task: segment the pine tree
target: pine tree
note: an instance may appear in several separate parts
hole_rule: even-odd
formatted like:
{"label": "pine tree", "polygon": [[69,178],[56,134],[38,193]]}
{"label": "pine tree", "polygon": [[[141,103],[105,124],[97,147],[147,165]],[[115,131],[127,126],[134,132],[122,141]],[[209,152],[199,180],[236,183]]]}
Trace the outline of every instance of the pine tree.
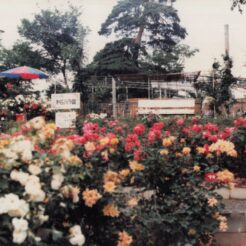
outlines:
{"label": "pine tree", "polygon": [[128,73],[126,74],[133,73],[137,73],[139,69],[133,57],[134,44],[133,44],[131,39],[127,38],[124,38],[114,42],[107,43],[104,48],[96,54],[91,64],[89,64],[88,69],[92,74],[99,75],[106,75],[115,74]]}
{"label": "pine tree", "polygon": [[[108,66],[105,66],[105,71],[111,66],[122,68],[121,63],[128,64],[132,64],[133,69],[137,68],[138,72],[146,72],[146,67],[148,67],[148,72],[152,71],[171,72],[159,65],[157,60],[161,57],[170,58],[171,62],[174,62],[173,55],[175,53],[175,60],[183,51],[182,55],[186,56],[186,53],[182,50],[177,48],[180,43],[187,35],[185,28],[181,26],[177,11],[169,1],[165,0],[161,1],[147,0],[120,0],[114,8],[106,20],[101,26],[99,34],[107,36],[114,34],[121,38],[117,42],[111,43],[102,50],[95,58],[93,62],[95,64],[99,64],[106,60]],[[123,44],[124,49],[118,49],[118,55],[112,56],[112,52],[119,44]],[[110,54],[106,53],[110,46]],[[165,58],[166,63],[170,61]],[[125,69],[127,73],[130,69]],[[186,46],[188,48],[187,53],[190,53],[188,47]],[[103,58],[99,56],[103,54]],[[109,59],[105,57],[109,55]]]}

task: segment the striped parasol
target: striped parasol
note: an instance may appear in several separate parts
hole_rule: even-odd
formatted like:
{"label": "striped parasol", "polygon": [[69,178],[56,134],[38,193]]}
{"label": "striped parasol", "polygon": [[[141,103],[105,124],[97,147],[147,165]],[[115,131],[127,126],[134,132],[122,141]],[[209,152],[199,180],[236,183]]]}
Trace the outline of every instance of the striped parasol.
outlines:
{"label": "striped parasol", "polygon": [[11,69],[1,72],[0,73],[0,77],[10,78],[17,79],[29,80],[34,79],[43,79],[48,78],[48,75],[41,71],[37,69],[30,67],[26,66],[22,66],[20,67],[19,67]]}

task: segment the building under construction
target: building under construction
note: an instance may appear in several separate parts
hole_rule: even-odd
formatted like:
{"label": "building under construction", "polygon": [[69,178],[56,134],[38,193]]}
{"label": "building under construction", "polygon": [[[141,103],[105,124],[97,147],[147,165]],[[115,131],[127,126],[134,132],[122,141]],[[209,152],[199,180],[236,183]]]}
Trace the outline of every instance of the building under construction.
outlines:
{"label": "building under construction", "polygon": [[[119,115],[125,116],[137,114],[137,106],[138,100],[142,98],[151,99],[184,98],[195,98],[198,104],[201,104],[198,93],[194,85],[198,82],[205,81],[213,81],[210,73],[205,74],[200,71],[194,72],[150,75],[132,74],[120,74],[113,77],[103,77],[93,76],[85,83],[90,93],[90,99],[86,105],[84,105],[84,113],[97,112],[104,112],[112,115],[114,110]],[[237,80],[237,84],[232,87],[232,91],[238,102],[235,108],[244,112],[246,111],[246,79],[238,78]],[[102,92],[101,97],[97,98],[99,93]],[[196,113],[200,113],[198,109]]]}

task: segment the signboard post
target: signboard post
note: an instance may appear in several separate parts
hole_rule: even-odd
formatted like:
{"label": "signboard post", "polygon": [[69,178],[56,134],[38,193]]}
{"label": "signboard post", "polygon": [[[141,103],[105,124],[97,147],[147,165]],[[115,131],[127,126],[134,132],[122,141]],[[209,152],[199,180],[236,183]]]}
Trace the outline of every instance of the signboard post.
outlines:
{"label": "signboard post", "polygon": [[71,111],[71,109],[80,109],[80,93],[61,93],[57,94],[52,94],[51,97],[51,108],[54,110],[70,110],[66,112],[56,112],[55,118],[56,126],[60,128],[74,128],[77,114],[75,110]]}

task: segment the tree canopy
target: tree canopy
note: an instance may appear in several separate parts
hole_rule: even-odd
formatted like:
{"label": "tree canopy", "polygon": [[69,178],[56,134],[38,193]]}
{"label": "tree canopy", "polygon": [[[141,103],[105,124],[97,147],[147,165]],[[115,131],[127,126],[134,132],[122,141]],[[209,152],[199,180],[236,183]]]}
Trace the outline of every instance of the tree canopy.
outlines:
{"label": "tree canopy", "polygon": [[246,4],[246,0],[231,0],[233,1],[232,5],[232,9],[235,9],[233,8],[238,7],[239,11],[242,12],[242,5],[245,5]]}
{"label": "tree canopy", "polygon": [[66,86],[68,86],[67,77],[67,71],[78,71],[85,56],[84,47],[84,40],[87,33],[88,29],[81,24],[79,19],[81,14],[80,11],[70,6],[68,10],[63,12],[57,9],[53,11],[49,10],[43,10],[38,14],[35,15],[33,20],[23,19],[18,29],[22,39],[14,45],[12,49],[9,50],[5,49],[2,50],[1,55],[3,58],[3,65],[11,67],[11,66],[30,65],[38,68],[42,68],[51,73],[57,74],[62,73]]}
{"label": "tree canopy", "polygon": [[231,70],[233,66],[233,64],[232,59],[228,56],[224,56],[223,58],[223,62],[224,62],[223,66],[218,62],[214,62],[212,66],[213,71],[211,77],[209,77],[208,81],[206,81],[196,82],[195,85],[194,85],[198,93],[201,98],[205,98],[207,96],[213,98],[214,102],[215,109],[218,114],[222,114],[222,108],[220,107],[224,106],[227,111],[228,114],[229,112],[229,107],[234,101],[231,94],[230,89],[231,85],[235,83],[236,83],[236,79],[233,75]]}
{"label": "tree canopy", "polygon": [[96,54],[94,58],[92,63],[88,66],[88,70],[92,73],[94,74],[105,75],[111,74],[132,73],[137,73],[138,71],[138,67],[135,60],[133,58],[133,54],[135,46],[132,42],[132,40],[128,38],[124,38],[113,42],[107,43],[103,49]]}
{"label": "tree canopy", "polygon": [[[195,51],[189,50],[189,46],[179,46],[180,42],[185,38],[187,34],[185,28],[181,26],[177,11],[170,2],[165,0],[161,1],[141,0],[120,0],[102,25],[98,34],[108,36],[115,33],[119,39],[106,45],[104,49],[99,52],[95,57],[92,66],[102,69],[106,72],[110,71],[115,73],[124,72],[128,73],[132,71],[145,72],[147,67],[149,72],[165,72],[178,71],[182,70],[182,66],[180,62],[179,56],[189,56],[193,55]],[[164,61],[165,64],[159,64]]]}
{"label": "tree canopy", "polygon": [[21,42],[19,41],[15,43],[11,49],[2,48],[0,52],[0,58],[1,62],[0,66],[2,70],[3,70],[19,66],[25,66],[23,65],[34,67],[40,69],[45,69],[49,60],[42,56],[39,51],[35,50],[33,50],[30,43],[28,42]]}
{"label": "tree canopy", "polygon": [[[178,16],[177,11],[172,5],[166,5],[167,0],[163,3],[154,1],[144,0],[120,0],[106,20],[102,25],[99,34],[108,36],[113,32],[122,36],[133,38],[135,43],[140,44],[142,41],[146,43],[146,45],[157,48],[158,47],[168,51],[171,47],[176,45],[180,40],[185,38],[186,34],[186,30],[180,24],[180,20]],[[143,34],[144,36],[144,40],[142,40]]]}

